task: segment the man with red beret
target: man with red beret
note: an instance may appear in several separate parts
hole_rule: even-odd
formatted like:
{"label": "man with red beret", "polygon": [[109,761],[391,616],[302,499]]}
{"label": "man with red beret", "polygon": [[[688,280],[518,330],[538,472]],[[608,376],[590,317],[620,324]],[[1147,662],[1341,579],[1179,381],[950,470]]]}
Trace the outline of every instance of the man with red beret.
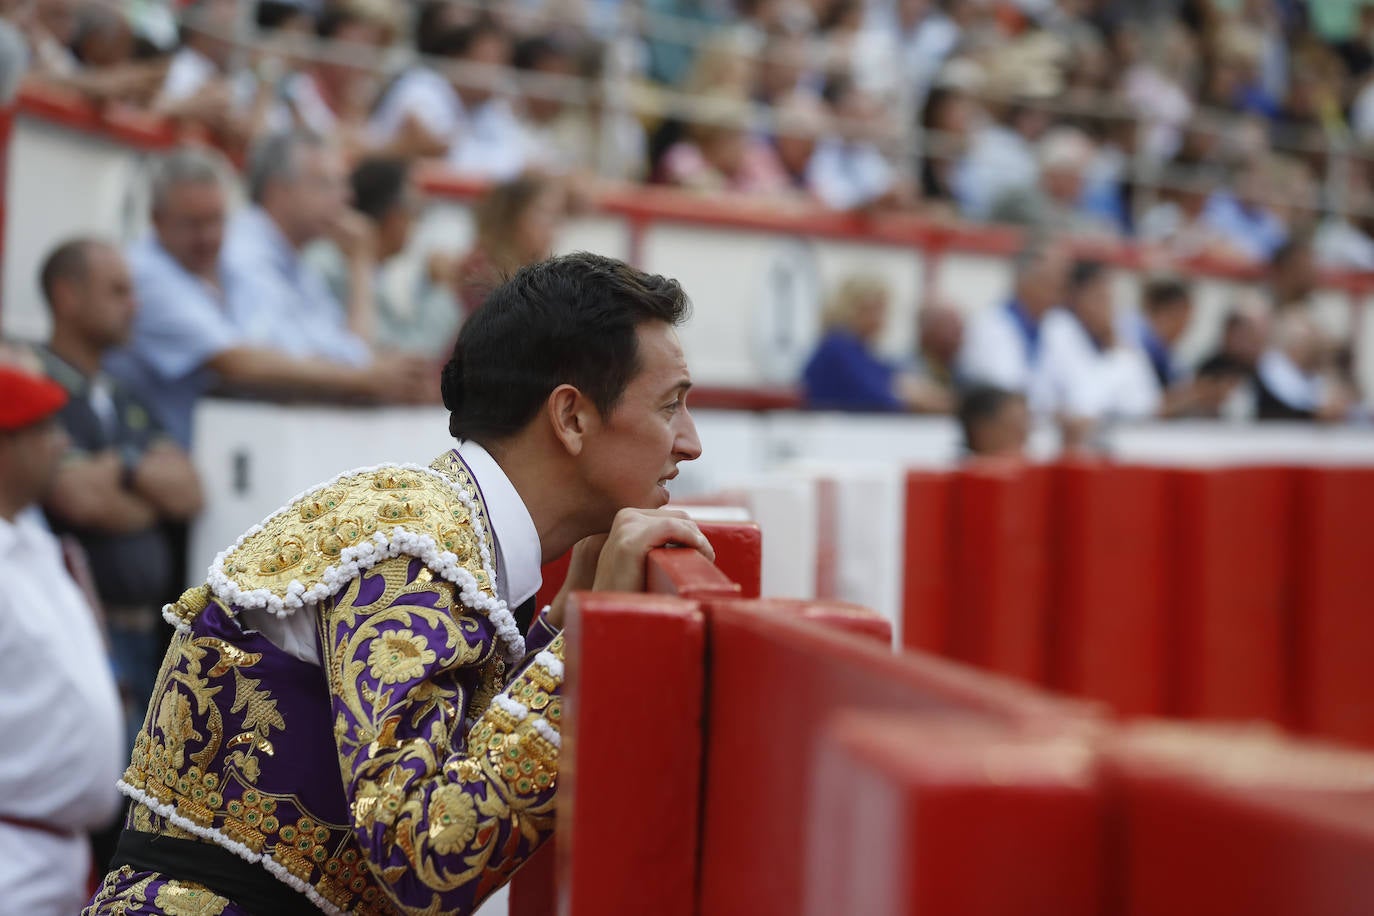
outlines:
{"label": "man with red beret", "polygon": [[0,363],[0,582],[0,724],[0,888],[4,889],[4,911],[36,916],[69,916],[81,907],[91,864],[86,830],[105,826],[120,808],[114,783],[122,769],[124,748],[121,707],[102,639],[92,610],[64,566],[60,544],[47,528],[36,506],[49,489],[68,441],[55,416],[68,400],[61,385]]}

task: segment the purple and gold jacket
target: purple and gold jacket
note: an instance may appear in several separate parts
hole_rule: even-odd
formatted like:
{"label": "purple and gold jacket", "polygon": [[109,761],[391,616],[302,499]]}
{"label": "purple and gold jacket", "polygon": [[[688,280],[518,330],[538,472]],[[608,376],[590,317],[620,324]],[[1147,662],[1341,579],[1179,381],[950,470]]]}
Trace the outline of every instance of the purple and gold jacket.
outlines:
{"label": "purple and gold jacket", "polygon": [[[204,586],[189,591],[165,612],[177,629],[120,789],[134,801],[125,830],[216,844],[273,875],[326,913],[468,913],[510,876],[552,832],[560,739],[563,639],[537,623],[527,644],[495,590],[494,545],[480,491],[456,452],[448,452],[427,468],[391,466],[352,472],[303,494],[218,557]],[[113,916],[124,912],[240,916],[244,908],[200,884],[125,866],[109,873],[85,915]],[[280,616],[312,615],[319,665],[294,657],[237,619],[250,607]]]}

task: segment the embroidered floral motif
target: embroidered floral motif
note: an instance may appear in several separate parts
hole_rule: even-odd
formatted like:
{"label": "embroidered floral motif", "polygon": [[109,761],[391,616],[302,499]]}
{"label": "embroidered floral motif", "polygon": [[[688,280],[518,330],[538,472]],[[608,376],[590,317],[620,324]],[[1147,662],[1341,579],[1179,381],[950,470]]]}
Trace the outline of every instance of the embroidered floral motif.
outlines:
{"label": "embroidered floral motif", "polygon": [[472,842],[477,830],[477,812],[472,798],[456,785],[444,785],[435,790],[431,797],[428,813],[430,833],[435,849],[441,854],[448,854],[459,851]]}
{"label": "embroidered floral motif", "polygon": [[383,684],[393,684],[416,679],[424,673],[425,668],[436,660],[436,653],[428,648],[424,638],[417,636],[408,628],[384,633],[372,642],[368,656],[369,673]]}
{"label": "embroidered floral motif", "polygon": [[172,881],[163,885],[159,888],[154,902],[155,906],[168,916],[219,916],[225,909],[228,904],[227,900],[200,886]]}

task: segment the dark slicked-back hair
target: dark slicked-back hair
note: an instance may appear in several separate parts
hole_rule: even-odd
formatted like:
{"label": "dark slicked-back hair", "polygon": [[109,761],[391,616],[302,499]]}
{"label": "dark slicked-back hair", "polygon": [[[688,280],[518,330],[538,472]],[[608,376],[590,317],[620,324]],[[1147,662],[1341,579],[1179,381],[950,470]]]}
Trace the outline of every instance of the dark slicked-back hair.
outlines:
{"label": "dark slicked-back hair", "polygon": [[986,424],[995,419],[1009,403],[1023,401],[1025,397],[1021,394],[990,385],[978,385],[970,388],[962,393],[957,410],[957,418],[962,431],[965,448],[972,452],[975,448],[978,431]]}
{"label": "dark slicked-back hair", "polygon": [[603,417],[610,414],[640,367],[636,329],[649,321],[679,326],[690,313],[690,301],[676,280],[642,272],[616,259],[577,252],[526,266],[497,288],[463,326],[442,377],[443,402],[450,412],[450,434],[459,439],[472,439],[484,445],[510,437],[526,427],[558,385],[571,384],[591,399]]}

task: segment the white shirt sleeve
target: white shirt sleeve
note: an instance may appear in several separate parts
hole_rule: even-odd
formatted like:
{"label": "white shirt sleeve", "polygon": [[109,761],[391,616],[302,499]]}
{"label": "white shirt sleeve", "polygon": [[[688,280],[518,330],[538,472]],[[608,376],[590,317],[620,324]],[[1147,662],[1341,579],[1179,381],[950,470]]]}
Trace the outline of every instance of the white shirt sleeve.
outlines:
{"label": "white shirt sleeve", "polygon": [[435,71],[418,67],[401,75],[386,93],[369,122],[368,131],[373,142],[380,145],[393,141],[408,115],[413,117],[433,136],[443,138],[452,137],[459,130],[463,104],[449,81]]}
{"label": "white shirt sleeve", "polygon": [[57,541],[35,520],[21,520],[7,533],[16,535],[0,560],[0,686],[0,730],[6,749],[0,756],[0,815],[43,823],[61,829],[76,831],[103,827],[116,815],[121,801],[115,785],[126,762],[121,708],[111,669],[92,611],[63,566]]}

